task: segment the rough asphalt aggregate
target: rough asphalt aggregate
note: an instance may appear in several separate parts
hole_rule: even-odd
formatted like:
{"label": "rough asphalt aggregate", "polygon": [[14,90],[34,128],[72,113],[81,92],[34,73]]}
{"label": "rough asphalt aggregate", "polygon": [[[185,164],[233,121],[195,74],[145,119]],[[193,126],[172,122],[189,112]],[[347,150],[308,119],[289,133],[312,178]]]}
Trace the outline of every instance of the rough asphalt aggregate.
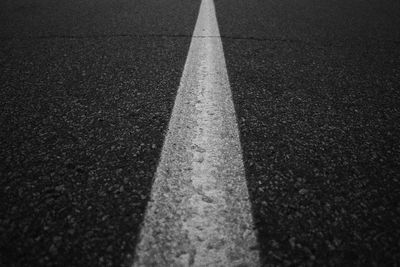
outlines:
{"label": "rough asphalt aggregate", "polygon": [[177,38],[172,35],[192,35],[199,5],[199,1],[122,1],[118,0],[84,1],[1,1],[0,52],[1,85],[0,94],[0,161],[1,185],[0,208],[0,266],[118,266],[130,263],[151,187],[159,156],[191,38]]}
{"label": "rough asphalt aggregate", "polygon": [[[200,4],[197,0],[95,1],[5,0],[0,3],[0,239],[0,266],[117,266],[130,265],[153,179]],[[379,1],[311,0],[282,1],[236,0],[215,0],[216,7],[241,138],[247,180],[263,263],[267,266],[313,265],[340,266],[396,266],[400,261],[400,209],[398,200],[400,184],[400,2],[392,0]]]}
{"label": "rough asphalt aggregate", "polygon": [[263,262],[267,265],[297,266],[301,265],[332,266],[398,266],[400,259],[400,208],[399,204],[400,186],[400,7],[399,1],[293,0],[266,1],[250,0],[216,0],[216,6],[228,70],[241,136],[247,179]]}

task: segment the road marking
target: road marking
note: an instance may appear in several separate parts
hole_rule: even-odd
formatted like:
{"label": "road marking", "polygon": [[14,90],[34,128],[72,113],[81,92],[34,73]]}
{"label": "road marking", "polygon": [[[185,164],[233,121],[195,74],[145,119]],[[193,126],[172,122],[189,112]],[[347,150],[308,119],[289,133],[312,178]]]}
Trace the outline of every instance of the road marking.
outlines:
{"label": "road marking", "polygon": [[151,195],[136,251],[134,266],[259,266],[259,259],[244,171],[239,136],[220,35],[217,22],[213,0],[202,0],[200,10],[180,84],[159,164],[156,173]]}

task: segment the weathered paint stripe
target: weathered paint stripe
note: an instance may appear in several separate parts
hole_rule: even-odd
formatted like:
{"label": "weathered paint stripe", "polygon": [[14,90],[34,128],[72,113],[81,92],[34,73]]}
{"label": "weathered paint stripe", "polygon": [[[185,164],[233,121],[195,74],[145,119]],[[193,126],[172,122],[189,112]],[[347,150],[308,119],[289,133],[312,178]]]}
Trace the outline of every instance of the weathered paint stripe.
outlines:
{"label": "weathered paint stripe", "polygon": [[259,262],[256,239],[253,227],[250,205],[245,177],[238,131],[220,35],[217,22],[213,0],[203,0],[200,9],[193,36],[202,38],[192,38],[190,47],[160,160],[153,185],[151,199],[149,203],[136,252],[134,266],[258,266]]}

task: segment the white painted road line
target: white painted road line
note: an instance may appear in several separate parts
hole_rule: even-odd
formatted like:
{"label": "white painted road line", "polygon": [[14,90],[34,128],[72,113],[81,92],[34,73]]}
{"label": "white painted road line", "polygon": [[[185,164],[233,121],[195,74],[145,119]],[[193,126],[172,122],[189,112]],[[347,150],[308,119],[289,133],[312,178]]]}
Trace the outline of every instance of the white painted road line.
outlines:
{"label": "white painted road line", "polygon": [[243,165],[239,136],[220,35],[217,22],[213,0],[203,0],[201,6],[176,100],[152,190],[151,200],[148,206],[136,251],[134,266],[259,266],[259,259]]}

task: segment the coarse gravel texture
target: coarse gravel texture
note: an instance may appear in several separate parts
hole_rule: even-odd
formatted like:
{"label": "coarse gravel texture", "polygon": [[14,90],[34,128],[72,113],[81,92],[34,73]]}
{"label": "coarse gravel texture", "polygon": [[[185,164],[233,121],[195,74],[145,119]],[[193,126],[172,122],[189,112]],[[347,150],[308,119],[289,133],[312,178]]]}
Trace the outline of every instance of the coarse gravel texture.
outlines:
{"label": "coarse gravel texture", "polygon": [[266,266],[397,266],[400,261],[400,209],[398,200],[400,193],[400,59],[400,6],[398,1],[290,0],[273,1],[243,0],[216,0],[216,7],[240,131],[247,179],[256,227],[258,231],[262,262]]}
{"label": "coarse gravel texture", "polygon": [[174,36],[192,34],[199,5],[198,1],[121,1],[87,1],[2,1],[0,5],[0,82],[0,191],[0,266],[118,266],[131,264],[139,228],[150,192],[152,182],[189,45],[190,39]]}

